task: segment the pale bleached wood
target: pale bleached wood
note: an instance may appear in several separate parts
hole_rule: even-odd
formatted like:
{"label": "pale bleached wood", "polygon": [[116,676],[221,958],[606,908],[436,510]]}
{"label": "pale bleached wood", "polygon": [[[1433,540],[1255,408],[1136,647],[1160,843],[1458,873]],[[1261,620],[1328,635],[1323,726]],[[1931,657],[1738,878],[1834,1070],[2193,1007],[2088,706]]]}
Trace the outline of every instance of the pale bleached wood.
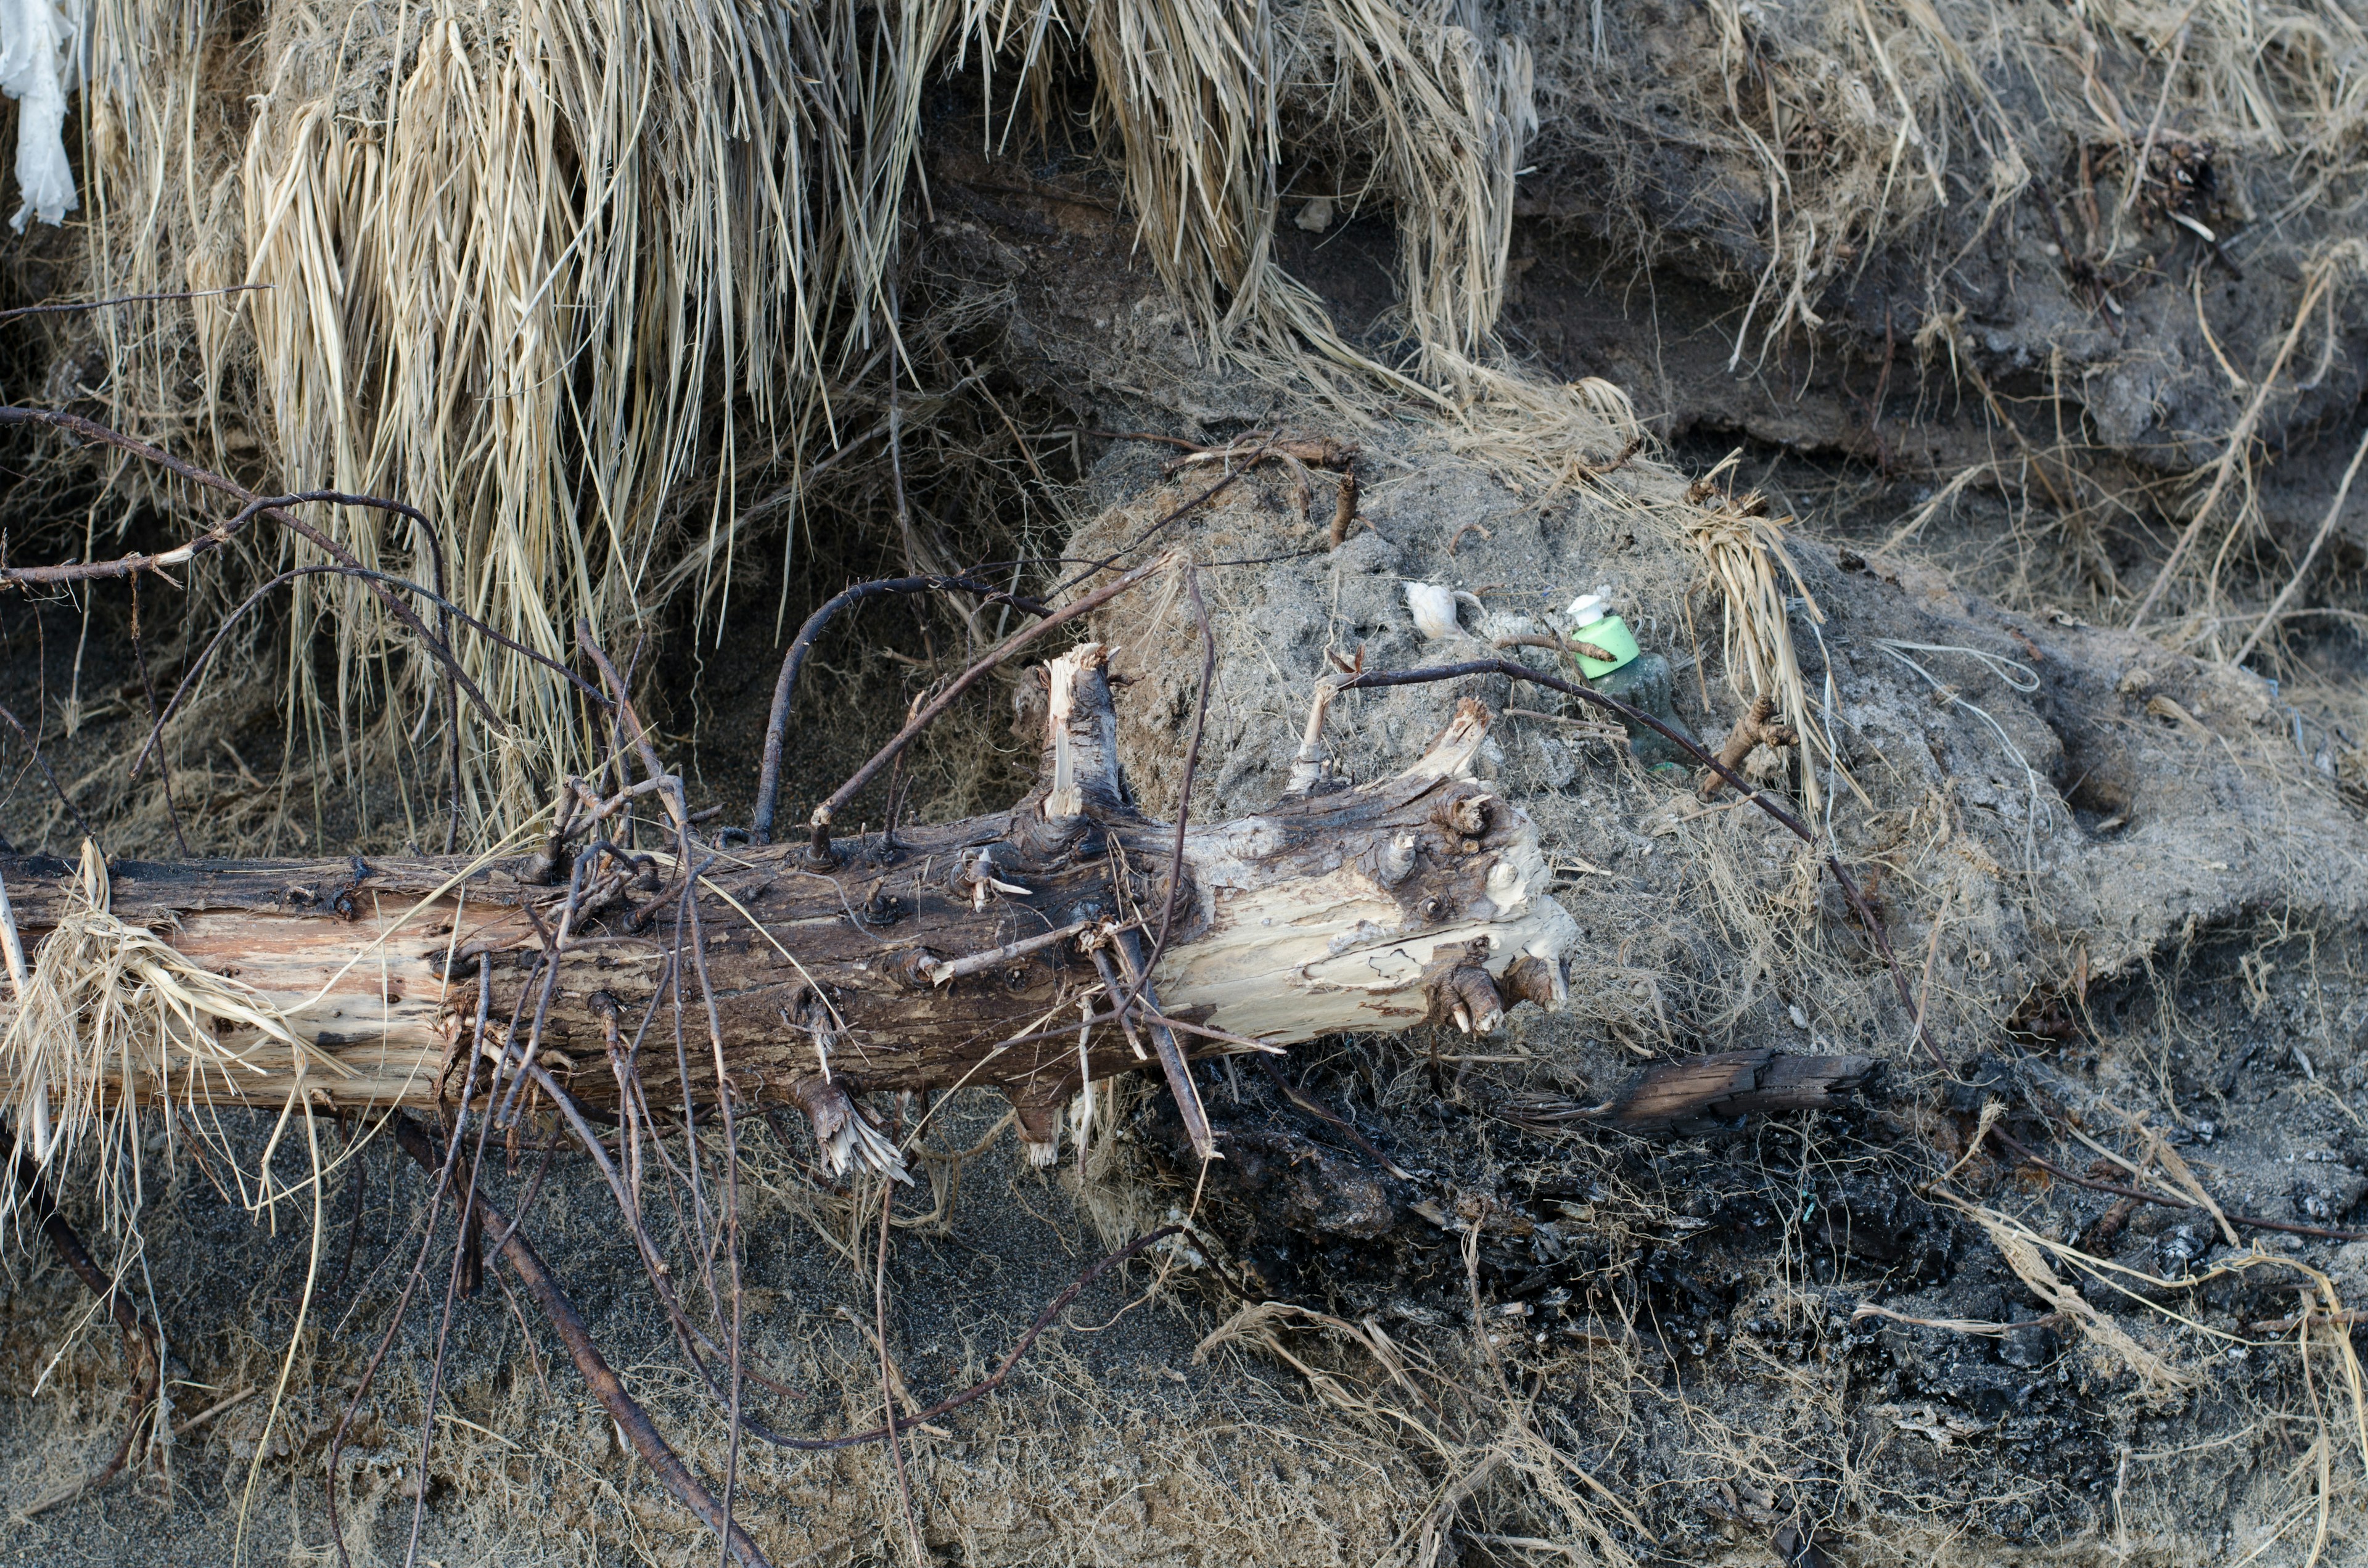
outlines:
{"label": "pale bleached wood", "polygon": [[[1139,921],[1146,953],[1161,921],[1175,831],[1137,812],[1116,763],[1115,720],[1101,648],[1087,643],[1051,665],[1053,722],[1038,787],[1009,812],[951,824],[838,841],[835,866],[809,868],[803,845],[716,849],[696,892],[731,1080],[744,1099],[800,1103],[820,1122],[842,1114],[845,1093],[977,1085],[1004,1089],[1040,1144],[1084,1079],[1149,1068],[1115,1027],[1097,1028],[1079,1063],[1078,1004],[1102,991],[1099,970],[1076,939],[1030,944],[1059,927]],[[1345,1030],[1396,1030],[1463,1011],[1475,1026],[1521,997],[1555,1002],[1577,927],[1546,891],[1547,870],[1531,819],[1469,774],[1489,718],[1469,700],[1433,745],[1406,773],[1354,789],[1288,796],[1265,813],[1189,830],[1173,932],[1152,982],[1170,1017],[1283,1046]],[[317,1104],[432,1106],[456,1090],[459,1046],[475,1009],[479,955],[489,956],[495,1035],[533,1017],[542,927],[556,928],[566,889],[535,880],[536,861],[426,858],[113,866],[114,912],[158,932],[194,963],[256,988],[322,1057],[303,1076]],[[540,1059],[574,1095],[597,1111],[619,1101],[603,1026],[611,1012],[631,1039],[688,937],[677,921],[679,866],[659,850],[635,886],[596,875],[603,902],[580,913],[548,1004]],[[256,1070],[193,1082],[151,1070],[134,1091],[280,1106],[297,1085],[292,1052],[253,1036],[239,1041]],[[716,1074],[699,1023],[680,1067],[665,1007],[633,1063],[655,1103],[714,1095]],[[64,861],[21,858],[0,863],[29,945],[58,920],[71,879]],[[1179,1030],[1179,1046],[1195,1057],[1237,1047]],[[1012,948],[991,967],[962,960]]]}

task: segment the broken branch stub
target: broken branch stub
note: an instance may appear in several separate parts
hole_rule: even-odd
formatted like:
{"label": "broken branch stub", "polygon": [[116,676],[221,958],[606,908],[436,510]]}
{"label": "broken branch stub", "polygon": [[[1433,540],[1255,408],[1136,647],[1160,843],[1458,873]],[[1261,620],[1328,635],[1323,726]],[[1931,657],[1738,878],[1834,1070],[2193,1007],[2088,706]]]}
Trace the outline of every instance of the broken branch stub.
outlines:
{"label": "broken branch stub", "polygon": [[[881,1165],[894,1150],[851,1125],[861,1092],[994,1085],[1009,1096],[1040,1160],[1058,1140],[1061,1110],[1088,1078],[1161,1070],[1210,1153],[1189,1060],[1354,1029],[1395,1032],[1434,1017],[1485,1033],[1517,1001],[1558,1001],[1576,924],[1549,896],[1535,824],[1469,774],[1489,716],[1468,699],[1425,756],[1399,776],[1324,793],[1288,795],[1265,812],[1186,832],[1173,931],[1153,973],[1137,976],[1167,902],[1176,833],[1139,812],[1120,767],[1105,650],[1089,642],[1052,662],[1047,740],[1035,788],[1008,812],[840,841],[834,868],[815,870],[795,845],[702,853],[690,926],[671,858],[598,869],[564,928],[567,887],[546,884],[529,857],[478,865],[458,858],[115,865],[107,892],[114,915],[254,997],[286,1035],[226,1021],[203,1062],[158,1040],[109,1057],[105,1095],[282,1107],[301,1085],[316,1105],[431,1107],[455,1091],[474,1017],[491,1017],[483,1051],[496,1057],[541,1009],[535,1062],[587,1109],[614,1110],[621,1092],[606,1047],[609,1018],[630,1038],[699,928],[724,1044],[722,1070],[743,1102],[799,1104],[836,1157]],[[27,937],[38,940],[73,914],[78,883],[63,860],[24,857],[4,866]],[[8,1017],[0,1084],[24,1083],[27,1051],[71,1063],[98,1058],[59,1048],[74,1018]],[[714,1063],[694,1052],[683,1085],[673,1051],[649,1051],[635,1064],[654,1103],[715,1096]],[[564,929],[546,994],[544,933]],[[476,999],[481,967],[493,994],[484,1016]]]}

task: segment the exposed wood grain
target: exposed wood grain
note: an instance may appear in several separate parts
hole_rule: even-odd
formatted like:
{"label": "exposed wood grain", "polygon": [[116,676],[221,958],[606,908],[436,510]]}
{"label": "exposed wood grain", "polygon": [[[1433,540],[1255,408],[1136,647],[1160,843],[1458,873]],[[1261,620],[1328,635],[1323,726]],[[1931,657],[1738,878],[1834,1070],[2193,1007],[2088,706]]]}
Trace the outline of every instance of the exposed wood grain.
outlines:
{"label": "exposed wood grain", "polygon": [[[1060,1106],[1082,1083],[1144,1066],[1117,1027],[1097,1027],[1079,1058],[1079,1001],[1109,998],[1085,941],[1164,908],[1175,832],[1138,812],[1115,764],[1115,714],[1099,646],[1054,661],[1055,705],[1038,786],[1011,811],[954,824],[837,841],[831,870],[811,869],[803,845],[703,849],[694,894],[734,1087],[745,1098],[810,1105],[817,1080],[849,1092],[992,1085],[1031,1109]],[[1534,824],[1467,773],[1488,717],[1472,702],[1406,773],[1358,789],[1286,798],[1265,813],[1187,833],[1177,929],[1152,981],[1164,1011],[1193,1024],[1282,1045],[1347,1029],[1396,1030],[1453,1011],[1520,963],[1509,996],[1554,1000],[1577,928],[1549,895]],[[537,965],[568,891],[536,879],[541,859],[416,858],[114,865],[111,907],[206,968],[261,990],[330,1062],[309,1069],[306,1088],[330,1104],[430,1106],[460,1082],[450,1070],[474,1007],[478,955],[490,955],[494,1034],[529,1028],[542,983]],[[661,850],[640,865],[595,865],[552,985],[539,1061],[589,1108],[612,1108],[620,1096],[603,1028],[611,1006],[630,1040],[682,950],[681,866]],[[72,881],[63,860],[0,859],[28,944],[57,924]],[[249,1035],[250,1073],[194,1086],[206,1100],[282,1105],[296,1085],[290,1052]],[[683,1093],[672,1046],[645,1046],[634,1065],[656,1104]],[[689,1054],[689,1094],[713,1096],[713,1062],[704,1051]],[[1198,1056],[1240,1048],[1207,1035],[1176,1034],[1175,1046]],[[1484,1027],[1494,1011],[1482,997],[1464,1013]],[[153,1071],[136,1087],[149,1096],[167,1087]],[[1080,937],[1032,943],[1073,925]]]}
{"label": "exposed wood grain", "polygon": [[1877,1062],[1869,1056],[1790,1056],[1761,1049],[1714,1054],[1658,1064],[1644,1072],[1611,1105],[1609,1120],[1635,1131],[1664,1131],[1688,1122],[1729,1119],[1748,1115],[1839,1107],[1871,1075]]}

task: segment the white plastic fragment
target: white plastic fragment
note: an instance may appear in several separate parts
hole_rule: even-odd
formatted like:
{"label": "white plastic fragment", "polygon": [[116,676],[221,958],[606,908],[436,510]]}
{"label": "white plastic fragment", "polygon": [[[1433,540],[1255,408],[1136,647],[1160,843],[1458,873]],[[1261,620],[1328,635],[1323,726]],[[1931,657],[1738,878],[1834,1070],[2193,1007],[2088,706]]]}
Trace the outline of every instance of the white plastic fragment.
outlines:
{"label": "white plastic fragment", "polygon": [[66,94],[78,85],[85,21],[83,0],[0,0],[0,92],[20,102],[16,170],[22,202],[9,222],[20,233],[30,217],[54,226],[78,207],[78,197],[63,142]]}
{"label": "white plastic fragment", "polygon": [[1404,585],[1406,601],[1417,631],[1428,641],[1448,640],[1460,634],[1456,613],[1456,603],[1452,590],[1438,585],[1409,581]]}
{"label": "white plastic fragment", "polygon": [[1468,591],[1450,589],[1444,585],[1405,580],[1404,592],[1417,631],[1428,641],[1458,639],[1468,635],[1459,621],[1458,602],[1471,605],[1476,610],[1483,609],[1480,600]]}

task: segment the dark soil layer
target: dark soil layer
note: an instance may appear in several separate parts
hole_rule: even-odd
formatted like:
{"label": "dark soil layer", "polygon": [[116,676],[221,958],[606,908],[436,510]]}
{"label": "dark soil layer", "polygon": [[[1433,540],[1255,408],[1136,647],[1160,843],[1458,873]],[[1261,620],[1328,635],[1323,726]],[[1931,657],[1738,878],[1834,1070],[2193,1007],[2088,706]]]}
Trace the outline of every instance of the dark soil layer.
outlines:
{"label": "dark soil layer", "polygon": [[[2250,671],[2192,620],[2169,642],[2112,631],[2152,576],[2170,532],[2177,482],[2211,460],[2240,409],[2199,319],[2242,373],[2265,376],[2305,270],[2351,210],[2276,211],[2286,177],[2266,153],[2224,148],[2217,248],[2140,207],[2110,271],[2081,231],[2082,144],[2037,108],[2038,80],[1993,84],[2036,172],[2010,206],[1973,200],[1983,169],[1952,175],[1959,199],[1863,244],[1809,297],[1823,323],[1766,338],[1770,216],[1732,145],[1654,138],[1609,108],[1716,48],[1703,14],[1603,6],[1611,63],[1540,47],[1554,106],[1525,183],[1504,334],[1538,368],[1627,387],[1679,470],[1700,472],[1739,445],[1755,485],[1790,515],[1802,592],[1788,621],[1854,784],[1820,824],[1880,915],[1915,1005],[1816,860],[1747,807],[1706,805],[1554,700],[1500,680],[1360,698],[1336,712],[1333,742],[1358,777],[1398,766],[1454,696],[1528,709],[1504,719],[1491,782],[1538,819],[1591,949],[1560,1012],[1479,1040],[1424,1028],[1295,1051],[1280,1072],[1357,1137],[1281,1096],[1264,1071],[1204,1071],[1230,1157],[1201,1174],[1161,1095],[1129,1091],[1085,1169],[1021,1174],[985,1102],[957,1099],[886,1270],[888,1353],[915,1406],[982,1375],[1050,1297],[1110,1245],[1190,1210],[1199,1230],[1094,1288],[1004,1392],[912,1436],[910,1531],[887,1453],[801,1456],[743,1444],[739,1506],[777,1563],[2348,1561],[2361,1551],[2356,1395],[2319,1324],[2306,1364],[2291,1322],[2313,1269],[2351,1306],[2368,1299],[2368,828],[2362,824],[2355,501],[2305,598],[2317,610]],[[642,688],[695,795],[742,822],[786,629],[852,578],[948,561],[1097,556],[1190,493],[1160,474],[1173,449],[1096,431],[1212,440],[1278,424],[1360,441],[1370,528],[1338,553],[1275,470],[1171,534],[1199,562],[1222,651],[1197,814],[1254,812],[1272,798],[1328,652],[1381,668],[1474,655],[1411,623],[1403,584],[1461,587],[1491,611],[1542,614],[1600,585],[1672,666],[1672,714],[1714,740],[1741,710],[1693,547],[1666,526],[1683,489],[1661,470],[1577,494],[1519,495],[1409,420],[1364,429],[1239,369],[1213,368],[1134,247],[1099,162],[1076,153],[985,159],[969,104],[950,87],[906,266],[916,317],[1025,422],[1046,511],[978,499],[951,462],[916,461],[909,532],[882,491],[849,503],[868,528],[743,562],[737,597],[643,652]],[[245,1392],[176,1448],[170,1491],[150,1475],[12,1526],[0,1562],[334,1561],[322,1502],[329,1436],[419,1244],[420,1177],[380,1147],[342,1166],[317,1233],[322,1288],[299,1335],[311,1200],[254,1221],[178,1142],[153,1165],[142,1302],[167,1324],[177,1420]],[[704,1562],[712,1554],[616,1437],[523,1303],[493,1288],[456,1307],[427,1468],[420,1562]],[[798,1392],[766,1417],[799,1433],[876,1420],[876,1192],[817,1177],[803,1137],[752,1131],[746,1228],[751,1355]],[[143,733],[201,642],[153,610],[141,653],[116,601],[0,606],[0,700],[36,728],[65,791],[120,851],[172,852],[163,798],[120,781]],[[399,845],[434,831],[432,772],[401,746],[406,776],[356,790],[279,708],[268,638],[233,650],[202,733],[174,756],[181,830],[192,851]],[[127,1394],[79,1283],[11,1236],[0,1357],[0,1496],[19,1512],[112,1449]],[[602,1190],[562,1154],[532,1210],[538,1244],[623,1372],[700,1470],[720,1476],[725,1424],[693,1390]],[[814,663],[788,732],[794,822],[959,664],[965,629],[919,600],[864,608]],[[2368,330],[2348,291],[2260,429],[2261,526],[2237,555],[2230,593],[2264,600],[2317,524],[2356,435]],[[1647,1061],[1744,1046],[1866,1051],[1884,1061],[1848,1109],[1633,1138],[1599,1131],[1587,1113]],[[414,1306],[335,1477],[357,1562],[401,1562],[448,1251]],[[1121,697],[1128,764],[1146,799],[1171,811],[1194,706],[1198,635],[1170,597],[1097,625],[1134,680]],[[1000,682],[962,707],[922,751],[897,811],[950,817],[1010,798],[1033,744]],[[1387,351],[1394,226],[1382,211],[1283,226],[1285,263],[1374,351]],[[0,829],[13,843],[67,847],[74,836],[8,737]],[[2304,1228],[2225,1226],[2079,1181],[2178,1195],[2174,1160],[2230,1215]],[[493,1178],[507,1206],[535,1179],[529,1149]],[[252,1157],[268,1123],[227,1122],[230,1147]]]}

